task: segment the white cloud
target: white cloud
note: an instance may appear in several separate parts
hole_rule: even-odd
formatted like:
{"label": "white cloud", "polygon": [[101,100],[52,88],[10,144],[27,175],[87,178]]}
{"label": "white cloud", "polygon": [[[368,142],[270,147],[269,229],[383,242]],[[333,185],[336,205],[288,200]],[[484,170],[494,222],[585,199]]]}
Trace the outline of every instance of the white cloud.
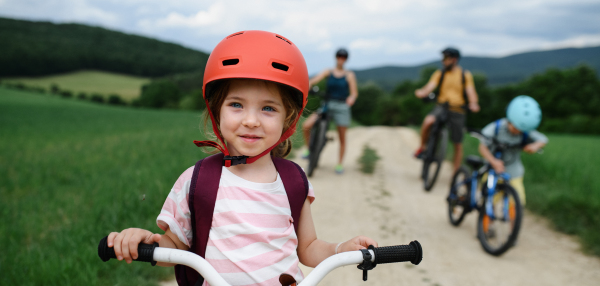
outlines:
{"label": "white cloud", "polygon": [[33,19],[49,19],[60,22],[82,22],[106,26],[162,39],[209,51],[225,36],[240,30],[257,29],[273,31],[282,34],[298,45],[305,55],[311,71],[319,70],[333,63],[332,58],[333,52],[340,46],[348,47],[352,55],[349,65],[356,68],[385,64],[416,64],[439,57],[439,51],[447,45],[457,46],[465,55],[490,55],[499,56],[517,52],[573,46],[600,45],[600,36],[596,27],[600,27],[600,17],[596,17],[600,7],[598,0],[516,0],[494,1],[460,0],[327,0],[224,0],[208,1],[186,0],[171,1],[157,0],[0,0],[0,15]]}
{"label": "white cloud", "polygon": [[202,10],[193,15],[187,17],[179,13],[173,12],[169,13],[167,17],[163,19],[159,19],[156,23],[156,27],[181,27],[190,28],[207,27],[216,24],[220,23],[221,20],[225,18],[225,14],[227,10],[223,2],[217,2],[209,7],[206,11]]}

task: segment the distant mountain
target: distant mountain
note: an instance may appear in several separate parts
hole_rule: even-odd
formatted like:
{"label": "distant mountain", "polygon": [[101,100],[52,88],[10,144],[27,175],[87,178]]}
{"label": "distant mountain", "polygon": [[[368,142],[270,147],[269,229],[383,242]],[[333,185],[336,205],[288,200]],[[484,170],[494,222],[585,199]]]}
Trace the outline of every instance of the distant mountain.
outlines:
{"label": "distant mountain", "polygon": [[[500,58],[472,57],[463,57],[460,62],[460,65],[474,73],[480,73],[485,74],[490,84],[495,85],[518,82],[536,73],[542,72],[549,68],[564,68],[573,67],[581,64],[585,64],[593,68],[596,72],[600,72],[600,47],[591,47],[587,48],[569,48],[546,51],[528,52]],[[393,66],[387,66],[355,71],[359,83],[365,83],[371,81],[376,83],[387,90],[391,90],[399,83],[405,80],[415,80],[419,78],[421,69],[428,66],[442,67],[440,61],[435,61],[421,65],[409,67]]]}
{"label": "distant mountain", "polygon": [[78,24],[56,24],[48,22],[38,22],[0,18],[0,38],[2,42],[0,46],[0,77],[29,76],[37,76],[68,72],[85,69],[93,69],[142,76],[149,76],[153,77],[185,72],[192,72],[203,69],[208,58],[208,54],[178,45],[140,36],[127,34],[102,28]]}

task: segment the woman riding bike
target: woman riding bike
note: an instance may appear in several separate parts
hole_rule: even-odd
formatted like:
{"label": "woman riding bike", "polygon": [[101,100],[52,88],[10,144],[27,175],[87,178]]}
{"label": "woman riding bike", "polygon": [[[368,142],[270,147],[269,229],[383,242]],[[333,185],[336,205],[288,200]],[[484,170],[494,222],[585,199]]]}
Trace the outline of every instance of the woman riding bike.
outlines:
{"label": "woman riding bike", "polygon": [[[346,140],[346,131],[351,121],[351,107],[356,101],[358,94],[356,79],[354,72],[344,69],[344,65],[348,58],[348,51],[342,48],[336,52],[336,67],[333,69],[327,69],[308,81],[311,87],[327,77],[327,89],[328,111],[330,115],[336,123],[339,136],[340,144],[339,158],[338,163],[335,168],[336,173],[341,174],[344,170],[342,164],[345,151]],[[318,117],[317,113],[312,113],[305,121],[303,125],[303,133],[306,146],[310,141],[310,131]],[[303,158],[308,158],[310,150],[306,149],[303,154]]]}

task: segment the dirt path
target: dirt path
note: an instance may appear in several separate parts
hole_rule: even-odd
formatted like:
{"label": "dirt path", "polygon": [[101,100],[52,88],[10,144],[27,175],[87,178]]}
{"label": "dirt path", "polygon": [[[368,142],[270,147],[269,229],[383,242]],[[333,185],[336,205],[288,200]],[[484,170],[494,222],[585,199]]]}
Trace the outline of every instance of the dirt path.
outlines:
{"label": "dirt path", "polygon": [[[330,142],[325,148],[318,168],[310,180],[315,189],[316,201],[311,207],[319,238],[334,242],[345,240],[360,234],[374,238],[382,246],[404,244],[416,239],[423,245],[424,257],[421,265],[415,266],[408,263],[385,265],[380,265],[370,272],[368,282],[362,282],[362,273],[354,266],[349,266],[333,271],[322,281],[321,286],[390,285],[467,286],[472,285],[600,285],[600,259],[582,254],[579,250],[579,245],[574,238],[551,230],[545,220],[530,213],[526,213],[517,246],[511,249],[501,257],[492,257],[483,251],[475,235],[476,213],[469,214],[459,228],[451,226],[447,220],[445,198],[451,175],[451,168],[449,164],[444,165],[435,187],[428,194],[423,189],[419,178],[421,163],[410,156],[418,144],[418,134],[409,128],[366,127],[349,129],[347,152],[345,161],[346,171],[343,175],[335,175],[334,168],[338,155],[338,141]],[[378,163],[374,175],[364,175],[358,169],[357,160],[367,142],[382,158]],[[297,157],[296,162],[305,167],[307,162]],[[300,266],[305,274],[309,273],[311,268]],[[177,285],[172,281],[162,285]],[[329,135],[335,138],[335,133]]]}
{"label": "dirt path", "polygon": [[[574,238],[551,230],[545,220],[530,213],[526,213],[517,246],[511,249],[501,257],[492,257],[483,251],[475,235],[476,213],[469,214],[459,228],[450,225],[447,218],[445,198],[451,175],[451,165],[445,165],[435,186],[429,194],[423,191],[419,176],[421,163],[410,156],[418,145],[418,134],[409,128],[361,127],[349,129],[345,174],[338,176],[333,171],[337,159],[338,143],[333,142],[325,147],[319,167],[310,180],[315,189],[316,202],[311,206],[319,238],[329,241],[341,241],[360,234],[367,235],[377,240],[380,245],[404,244],[416,239],[424,246],[424,257],[422,263],[414,267],[408,263],[377,266],[370,274],[369,282],[362,282],[360,271],[353,266],[335,270],[320,285],[526,285],[600,285],[600,259],[582,254],[579,250],[579,245]],[[358,169],[356,161],[367,142],[381,157],[374,175],[364,175]],[[308,163],[300,159],[295,159],[303,167]],[[306,275],[311,268],[302,267]]]}

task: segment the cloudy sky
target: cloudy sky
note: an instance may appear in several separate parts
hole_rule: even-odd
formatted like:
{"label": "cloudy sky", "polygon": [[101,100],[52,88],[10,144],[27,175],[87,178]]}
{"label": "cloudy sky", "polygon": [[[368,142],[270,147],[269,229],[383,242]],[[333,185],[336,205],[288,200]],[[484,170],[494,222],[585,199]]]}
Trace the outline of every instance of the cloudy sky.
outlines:
{"label": "cloudy sky", "polygon": [[280,33],[297,44],[305,55],[311,74],[334,64],[333,53],[340,47],[347,47],[350,51],[349,68],[360,69],[384,65],[414,65],[438,59],[440,50],[449,45],[458,47],[464,54],[474,56],[503,56],[524,51],[600,45],[600,0],[494,0],[490,1],[468,0],[231,0],[218,1],[182,0],[0,0],[0,16],[13,18],[50,21],[58,23],[72,22],[83,23],[156,38],[209,52],[225,36],[240,30],[257,29]]}

